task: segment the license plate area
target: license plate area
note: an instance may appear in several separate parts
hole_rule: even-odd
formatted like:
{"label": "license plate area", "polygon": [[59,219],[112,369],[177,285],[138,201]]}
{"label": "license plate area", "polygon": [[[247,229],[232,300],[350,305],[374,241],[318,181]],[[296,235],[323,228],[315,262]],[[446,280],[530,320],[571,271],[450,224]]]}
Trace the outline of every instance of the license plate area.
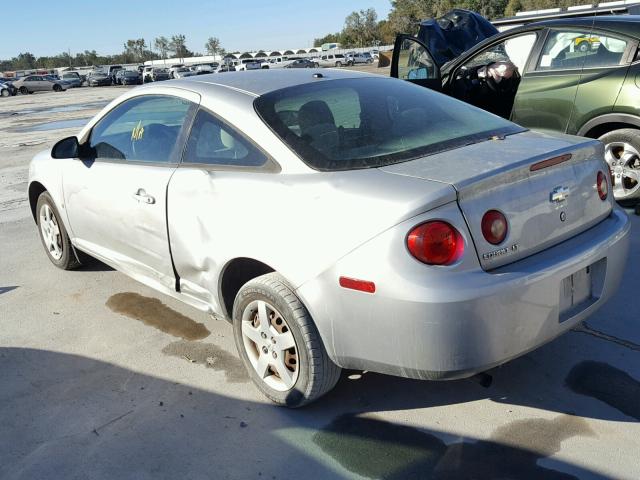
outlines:
{"label": "license plate area", "polygon": [[560,310],[559,321],[564,322],[590,306],[600,297],[606,269],[606,258],[579,270],[562,280],[560,286]]}

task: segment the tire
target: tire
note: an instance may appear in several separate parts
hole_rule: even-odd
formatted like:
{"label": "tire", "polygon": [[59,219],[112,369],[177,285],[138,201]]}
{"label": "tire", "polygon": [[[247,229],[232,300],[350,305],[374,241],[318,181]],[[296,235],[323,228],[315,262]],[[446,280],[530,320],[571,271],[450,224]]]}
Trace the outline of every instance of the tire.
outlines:
{"label": "tire", "polygon": [[[49,193],[45,191],[39,196],[36,207],[36,220],[41,241],[48,258],[55,266],[64,270],[71,270],[79,267],[81,264],[71,243],[63,223],[60,220],[60,216],[56,207]],[[58,230],[58,235],[54,234],[55,230],[51,230],[51,219]],[[52,251],[51,241],[55,241],[59,250]],[[45,230],[54,237],[45,238]]]}
{"label": "tire", "polygon": [[342,67],[342,62],[338,61],[335,63],[336,68],[337,67]]}
{"label": "tire", "polygon": [[28,89],[24,86],[22,86],[21,88],[20,86],[19,92],[24,95],[28,94],[29,93]]}
{"label": "tire", "polygon": [[56,84],[54,84],[53,89],[53,91],[58,92],[62,91],[62,87],[60,85]]}
{"label": "tire", "polygon": [[577,50],[583,53],[585,53],[589,51],[590,49],[590,45],[588,41],[581,41],[577,46]]}
{"label": "tire", "polygon": [[[625,128],[611,131],[599,137],[600,141],[605,144],[605,159],[609,165],[612,174],[613,190],[614,198],[623,206],[634,206],[640,199],[640,183],[625,174],[625,172],[630,172],[636,175],[640,174],[640,130],[631,128]],[[623,153],[629,153],[632,155],[627,155],[623,157]]]}
{"label": "tire", "polygon": [[313,66],[315,67],[313,68],[319,68],[319,63],[315,62]]}
{"label": "tire", "polygon": [[0,92],[0,96],[4,97],[8,97],[10,94],[9,90],[7,89],[2,89]]}
{"label": "tire", "polygon": [[[331,390],[338,381],[341,369],[329,358],[317,329],[308,311],[283,278],[278,273],[270,273],[251,280],[242,287],[235,298],[233,310],[233,322],[234,336],[238,352],[251,378],[260,391],[275,404],[292,408],[300,407],[316,400]],[[259,312],[261,303],[270,317],[269,324],[263,331]],[[278,341],[290,332],[286,339],[294,341],[294,346],[285,350],[278,350]],[[275,373],[285,367],[290,381],[286,383],[285,376]],[[264,375],[258,374],[262,358],[265,366]],[[255,343],[248,335],[257,336]],[[244,331],[249,330],[253,333],[245,335]]]}

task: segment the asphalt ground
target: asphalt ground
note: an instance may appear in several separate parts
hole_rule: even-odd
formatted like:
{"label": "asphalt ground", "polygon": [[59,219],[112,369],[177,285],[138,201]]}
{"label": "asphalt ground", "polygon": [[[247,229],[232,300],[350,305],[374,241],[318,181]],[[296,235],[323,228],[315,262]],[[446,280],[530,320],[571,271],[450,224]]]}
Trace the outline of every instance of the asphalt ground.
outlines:
{"label": "asphalt ground", "polygon": [[[80,123],[125,89],[116,87],[86,88],[0,99],[0,479],[250,479],[409,478],[542,479],[640,478],[640,281],[636,272],[640,264],[640,217],[632,215],[632,250],[622,285],[616,296],[581,327],[530,353],[488,373],[492,381],[421,382],[364,372],[344,372],[335,390],[315,404],[298,411],[271,406],[250,383],[237,356],[229,325],[155,292],[96,261],[72,273],[56,269],[45,257],[26,199],[28,162],[35,153],[76,132]],[[135,314],[122,306],[132,301],[145,307]]]}

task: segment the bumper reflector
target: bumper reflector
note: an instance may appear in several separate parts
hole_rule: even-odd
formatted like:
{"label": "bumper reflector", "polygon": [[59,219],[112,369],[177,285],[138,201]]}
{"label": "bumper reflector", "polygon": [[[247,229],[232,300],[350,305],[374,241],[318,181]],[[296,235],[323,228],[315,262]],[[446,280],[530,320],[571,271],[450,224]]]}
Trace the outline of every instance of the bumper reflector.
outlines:
{"label": "bumper reflector", "polygon": [[341,276],[339,279],[339,283],[341,287],[365,292],[368,293],[375,293],[375,285],[373,282],[357,279]]}

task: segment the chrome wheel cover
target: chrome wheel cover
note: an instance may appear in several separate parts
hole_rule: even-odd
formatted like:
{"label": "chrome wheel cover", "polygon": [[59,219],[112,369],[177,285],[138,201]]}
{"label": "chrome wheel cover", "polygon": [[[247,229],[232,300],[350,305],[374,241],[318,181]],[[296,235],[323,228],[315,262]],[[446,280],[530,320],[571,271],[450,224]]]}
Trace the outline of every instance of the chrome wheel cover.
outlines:
{"label": "chrome wheel cover", "polygon": [[631,144],[624,142],[612,142],[605,145],[605,159],[609,165],[611,171],[614,197],[617,200],[626,200],[640,195],[640,154]]}
{"label": "chrome wheel cover", "polygon": [[279,391],[288,391],[294,386],[298,378],[299,371],[297,346],[292,333],[284,317],[271,305],[267,301],[257,300],[248,304],[242,313],[241,328],[243,343],[246,353],[254,369],[258,375],[269,387]]}
{"label": "chrome wheel cover", "polygon": [[39,213],[39,220],[41,233],[45,247],[52,258],[59,261],[63,254],[63,249],[62,238],[59,226],[58,221],[50,205],[45,203],[42,206]]}

